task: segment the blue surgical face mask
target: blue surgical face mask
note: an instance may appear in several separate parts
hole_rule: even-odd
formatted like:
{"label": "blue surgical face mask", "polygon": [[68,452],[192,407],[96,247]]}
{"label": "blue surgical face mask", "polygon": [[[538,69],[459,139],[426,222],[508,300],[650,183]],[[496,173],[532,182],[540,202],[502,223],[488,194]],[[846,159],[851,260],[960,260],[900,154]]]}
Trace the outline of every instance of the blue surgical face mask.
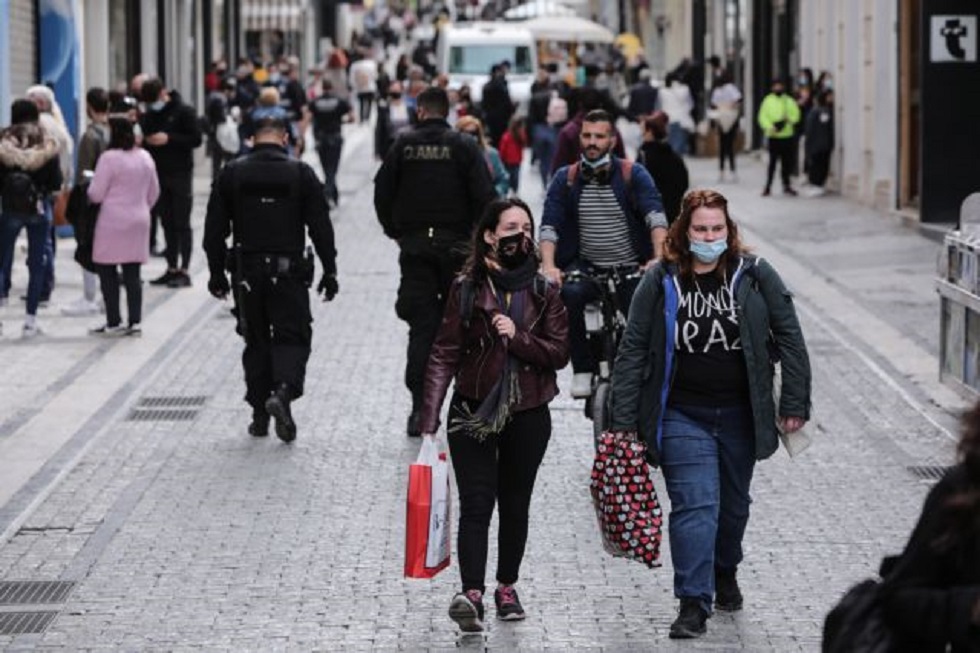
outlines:
{"label": "blue surgical face mask", "polygon": [[583,164],[588,166],[593,169],[601,167],[606,165],[610,163],[611,158],[608,152],[598,159],[593,161],[588,160],[583,154],[582,159]]}
{"label": "blue surgical face mask", "polygon": [[690,243],[690,251],[700,262],[708,264],[713,263],[727,250],[727,240],[720,239],[712,242],[691,240]]}
{"label": "blue surgical face mask", "polygon": [[159,111],[163,109],[166,103],[162,100],[159,100],[154,102],[149,105],[149,109],[152,111]]}

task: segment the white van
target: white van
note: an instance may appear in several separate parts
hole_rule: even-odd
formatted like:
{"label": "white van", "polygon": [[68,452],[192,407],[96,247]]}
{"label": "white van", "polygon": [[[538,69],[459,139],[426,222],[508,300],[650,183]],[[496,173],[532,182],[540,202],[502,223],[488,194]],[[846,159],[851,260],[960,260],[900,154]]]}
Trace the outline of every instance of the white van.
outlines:
{"label": "white van", "polygon": [[465,84],[470,87],[472,101],[481,102],[483,85],[489,80],[491,67],[504,61],[510,62],[510,72],[507,78],[509,91],[513,101],[523,109],[525,113],[537,67],[536,45],[531,31],[513,24],[485,22],[467,22],[443,25],[439,35],[437,50],[437,70],[448,75],[450,88],[457,89]]}

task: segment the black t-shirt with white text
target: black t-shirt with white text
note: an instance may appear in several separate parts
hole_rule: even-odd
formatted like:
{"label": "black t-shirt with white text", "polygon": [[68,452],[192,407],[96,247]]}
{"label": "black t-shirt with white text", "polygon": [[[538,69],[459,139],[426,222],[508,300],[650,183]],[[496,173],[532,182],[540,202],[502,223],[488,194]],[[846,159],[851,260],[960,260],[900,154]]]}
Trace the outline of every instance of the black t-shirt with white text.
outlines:
{"label": "black t-shirt with white text", "polygon": [[668,404],[720,407],[743,405],[749,402],[748,377],[741,344],[736,300],[730,284],[724,283],[713,273],[695,275],[691,281],[682,282],[678,307],[675,337],[676,370],[668,400]]}

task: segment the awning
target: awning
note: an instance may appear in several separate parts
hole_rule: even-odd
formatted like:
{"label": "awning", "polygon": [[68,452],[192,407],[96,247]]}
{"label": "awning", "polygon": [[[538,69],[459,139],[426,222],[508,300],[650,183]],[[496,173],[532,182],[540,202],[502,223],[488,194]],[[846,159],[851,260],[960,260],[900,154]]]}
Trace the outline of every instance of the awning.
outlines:
{"label": "awning", "polygon": [[241,8],[243,29],[247,31],[277,30],[288,31],[298,31],[302,30],[306,15],[307,0],[243,0]]}

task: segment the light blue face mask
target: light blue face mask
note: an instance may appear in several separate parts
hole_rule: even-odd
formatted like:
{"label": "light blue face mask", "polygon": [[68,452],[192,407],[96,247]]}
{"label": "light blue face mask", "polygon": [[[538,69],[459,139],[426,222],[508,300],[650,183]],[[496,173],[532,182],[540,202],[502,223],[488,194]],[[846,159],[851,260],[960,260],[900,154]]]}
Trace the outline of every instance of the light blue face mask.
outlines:
{"label": "light blue face mask", "polygon": [[589,161],[583,154],[582,159],[583,164],[593,169],[601,167],[606,165],[610,163],[611,158],[608,152],[598,159],[594,161]]}
{"label": "light blue face mask", "polygon": [[690,240],[690,252],[701,262],[707,264],[713,263],[727,250],[727,244],[726,240],[722,239],[710,242]]}
{"label": "light blue face mask", "polygon": [[154,102],[149,105],[149,109],[153,111],[159,111],[163,109],[166,103],[162,100],[157,100],[159,101]]}

